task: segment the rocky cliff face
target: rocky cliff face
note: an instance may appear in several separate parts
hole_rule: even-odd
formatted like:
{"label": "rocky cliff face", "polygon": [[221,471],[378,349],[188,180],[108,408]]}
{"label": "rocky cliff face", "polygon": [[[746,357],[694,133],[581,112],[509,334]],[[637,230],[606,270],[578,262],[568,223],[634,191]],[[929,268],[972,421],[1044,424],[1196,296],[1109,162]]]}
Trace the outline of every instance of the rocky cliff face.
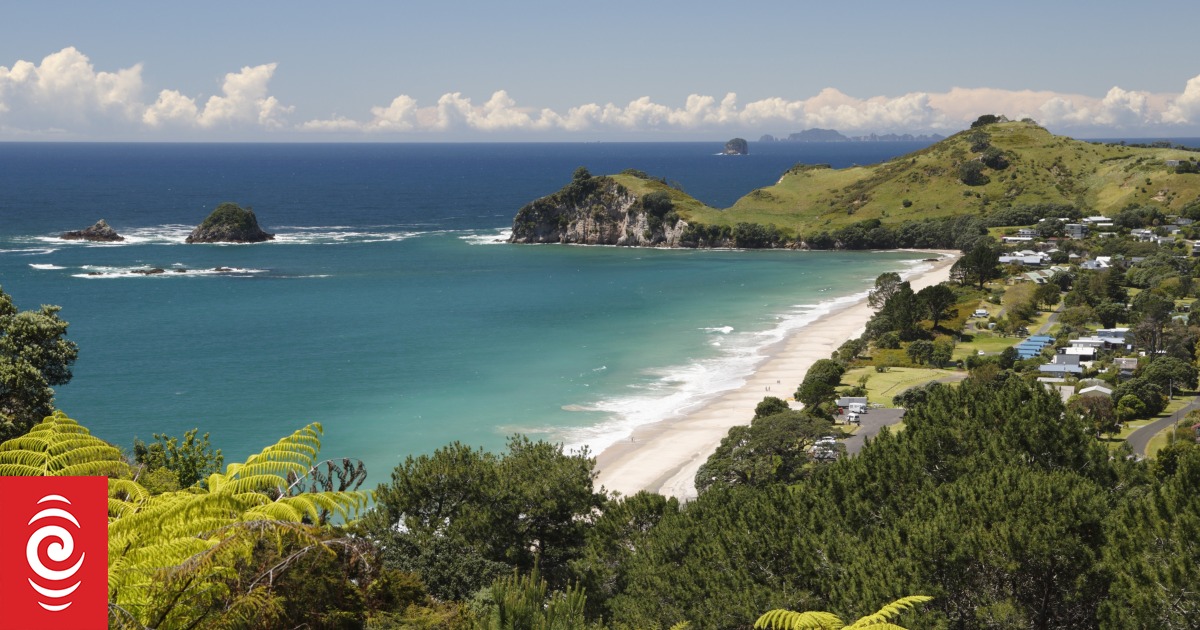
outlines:
{"label": "rocky cliff face", "polygon": [[584,174],[558,192],[534,201],[521,208],[514,219],[513,232],[510,243],[554,243],[600,245],[678,247],[687,223],[676,216],[666,193],[654,193],[639,197],[608,177],[591,177]]}
{"label": "rocky cliff face", "polygon": [[274,239],[274,235],[263,231],[259,226],[255,215],[252,210],[242,208],[236,204],[226,202],[219,205],[187,238],[185,243],[214,243],[221,242],[244,243],[255,243]]}
{"label": "rocky cliff face", "polygon": [[125,241],[124,237],[120,236],[115,230],[108,225],[103,218],[94,225],[81,230],[71,231],[63,233],[60,238],[67,240],[83,240],[101,242],[114,242]]}

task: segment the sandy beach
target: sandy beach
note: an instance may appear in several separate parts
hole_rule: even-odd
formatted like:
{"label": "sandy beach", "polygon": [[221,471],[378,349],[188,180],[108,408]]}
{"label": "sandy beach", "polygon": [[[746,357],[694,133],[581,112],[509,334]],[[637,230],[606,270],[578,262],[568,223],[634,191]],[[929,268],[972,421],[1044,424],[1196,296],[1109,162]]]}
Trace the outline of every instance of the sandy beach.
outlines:
{"label": "sandy beach", "polygon": [[[702,408],[677,418],[670,418],[637,428],[630,439],[612,445],[597,456],[598,485],[628,495],[643,489],[682,499],[695,498],[694,477],[700,466],[717,447],[732,426],[749,423],[759,402],[767,395],[788,399],[815,360],[829,357],[842,343],[861,334],[873,313],[865,298],[831,312],[804,327],[776,347],[775,351],[760,364],[742,386],[724,393]],[[905,274],[914,291],[947,280],[957,252],[935,252],[943,258],[914,275]]]}

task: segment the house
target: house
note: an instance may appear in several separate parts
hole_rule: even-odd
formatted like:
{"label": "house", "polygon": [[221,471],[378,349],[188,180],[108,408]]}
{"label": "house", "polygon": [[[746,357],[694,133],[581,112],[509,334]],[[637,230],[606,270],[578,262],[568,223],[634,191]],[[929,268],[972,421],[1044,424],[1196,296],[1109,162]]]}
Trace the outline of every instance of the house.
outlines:
{"label": "house", "polygon": [[1095,336],[1105,339],[1111,339],[1115,340],[1119,343],[1124,343],[1130,329],[1127,327],[1116,327],[1118,328],[1102,329],[1098,329]]}
{"label": "house", "polygon": [[1001,239],[1003,243],[1012,244],[1020,243],[1023,244],[1027,244],[1032,242],[1034,238],[1026,236],[1003,236]]}
{"label": "house", "polygon": [[1070,354],[1079,356],[1081,361],[1090,361],[1094,359],[1097,352],[1097,348],[1088,346],[1070,346],[1058,349],[1058,354]]}
{"label": "house", "polygon": [[1180,165],[1181,161],[1177,159],[1166,159],[1165,162],[1165,166],[1170,167],[1177,167]]}
{"label": "house", "polygon": [[1083,368],[1080,364],[1080,357],[1076,355],[1056,354],[1053,359],[1052,363],[1040,365],[1038,370],[1044,374],[1066,375],[1064,374],[1082,374]]}
{"label": "house", "polygon": [[1065,225],[1065,233],[1068,238],[1077,239],[1081,239],[1086,237],[1088,233],[1088,226],[1081,223],[1069,223]]}
{"label": "house", "polygon": [[1114,365],[1118,368],[1120,378],[1128,378],[1132,377],[1137,368],[1137,359],[1130,357],[1114,358]]}
{"label": "house", "polygon": [[1039,236],[1037,230],[1033,228],[1020,228],[1017,232],[1017,236],[1022,237],[1035,238]]}
{"label": "house", "polygon": [[1104,396],[1111,397],[1113,390],[1107,387],[1099,385],[1093,385],[1079,390],[1078,395],[1082,397],[1093,396]]}
{"label": "house", "polygon": [[1026,266],[1040,266],[1049,263],[1049,255],[1042,252],[1037,252],[1030,250],[1020,250],[1007,255],[999,256],[998,261],[1001,264],[1016,264]]}
{"label": "house", "polygon": [[1155,236],[1153,230],[1142,228],[1137,229],[1132,229],[1130,232],[1130,236],[1141,242],[1148,242],[1154,240]]}

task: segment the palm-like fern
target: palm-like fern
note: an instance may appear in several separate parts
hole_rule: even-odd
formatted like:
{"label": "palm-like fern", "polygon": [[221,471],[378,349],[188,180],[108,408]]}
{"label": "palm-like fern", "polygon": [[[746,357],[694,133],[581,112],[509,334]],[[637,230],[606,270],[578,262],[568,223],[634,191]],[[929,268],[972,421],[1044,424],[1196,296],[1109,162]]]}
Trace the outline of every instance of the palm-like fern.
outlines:
{"label": "palm-like fern", "polygon": [[820,611],[797,612],[780,609],[769,611],[761,616],[755,623],[754,628],[764,628],[786,630],[904,630],[904,628],[891,622],[894,618],[918,604],[930,601],[931,597],[918,595],[898,599],[884,606],[877,612],[860,618],[852,624],[848,625],[834,614]]}
{"label": "palm-like fern", "polygon": [[57,412],[24,436],[0,444],[0,476],[109,475],[109,592],[113,626],[194,627],[237,620],[229,617],[270,613],[270,578],[238,583],[238,563],[248,557],[257,541],[268,540],[292,557],[311,551],[328,551],[329,531],[317,525],[327,513],[350,519],[369,504],[370,493],[355,491],[288,493],[289,480],[308,474],[316,462],[320,446],[321,425],[312,423],[243,462],[230,464],[224,473],[210,475],[206,489],[192,488],[153,496],[135,481],[119,450],[91,435],[85,427]]}

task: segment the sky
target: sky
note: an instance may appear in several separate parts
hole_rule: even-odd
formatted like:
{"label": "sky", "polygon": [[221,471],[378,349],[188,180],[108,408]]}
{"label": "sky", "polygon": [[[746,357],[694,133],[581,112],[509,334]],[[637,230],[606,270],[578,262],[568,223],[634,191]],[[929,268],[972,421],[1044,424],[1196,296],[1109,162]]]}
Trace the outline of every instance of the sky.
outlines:
{"label": "sky", "polygon": [[657,0],[459,2],[253,1],[147,2],[44,1],[7,3],[0,11],[0,141],[438,142],[449,141],[689,141],[780,136],[810,128],[836,129],[850,136],[877,133],[955,133],[983,113],[1033,119],[1054,132],[1080,138],[1200,138],[1200,3],[1194,0],[977,2],[862,0],[856,2]]}

